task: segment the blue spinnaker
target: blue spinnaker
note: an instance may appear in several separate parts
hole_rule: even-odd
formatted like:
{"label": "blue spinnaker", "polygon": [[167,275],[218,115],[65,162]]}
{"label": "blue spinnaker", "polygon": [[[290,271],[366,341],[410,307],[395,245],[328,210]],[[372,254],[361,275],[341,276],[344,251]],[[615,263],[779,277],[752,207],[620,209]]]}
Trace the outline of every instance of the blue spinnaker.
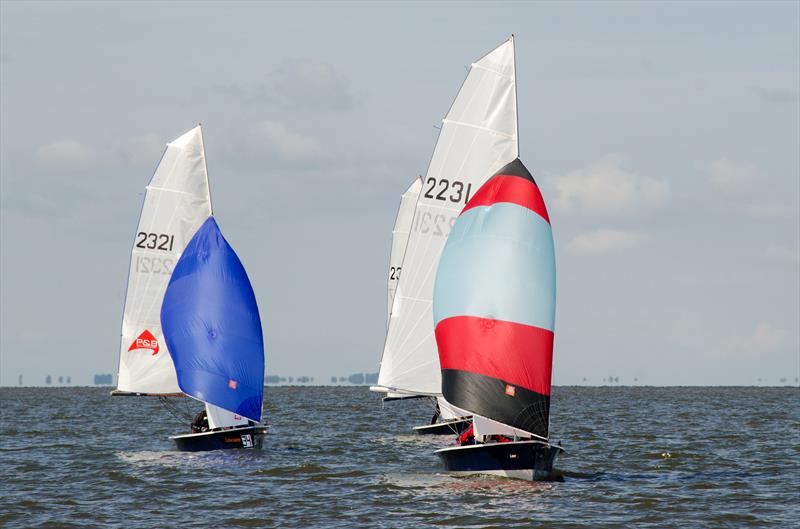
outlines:
{"label": "blue spinnaker", "polygon": [[262,329],[256,299],[245,270],[238,257],[222,235],[214,218],[210,216],[194,235],[175,266],[162,303],[161,318],[163,333],[177,373],[178,383],[183,393],[256,421],[261,419],[264,377],[264,353]]}

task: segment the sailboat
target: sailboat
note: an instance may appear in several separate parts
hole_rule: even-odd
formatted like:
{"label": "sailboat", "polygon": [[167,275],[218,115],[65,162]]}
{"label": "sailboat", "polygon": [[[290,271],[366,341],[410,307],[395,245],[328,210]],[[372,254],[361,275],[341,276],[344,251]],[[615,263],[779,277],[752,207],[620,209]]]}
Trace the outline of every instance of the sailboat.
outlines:
{"label": "sailboat", "polygon": [[[163,300],[175,268],[190,241],[212,214],[212,208],[202,130],[199,125],[168,144],[146,191],[131,254],[121,333],[118,379],[117,389],[111,393],[115,396],[157,397],[167,406],[169,397],[183,397],[187,395],[179,383],[173,358],[163,330],[161,316]],[[206,411],[210,428],[230,428],[241,425],[244,421],[237,413],[224,412],[213,404],[206,404]],[[238,446],[257,445],[260,440],[251,436],[250,441],[240,438]],[[260,374],[263,378],[263,351]]]}
{"label": "sailboat", "polygon": [[554,478],[553,463],[563,448],[550,444],[548,437],[556,290],[554,244],[548,213],[542,196],[531,174],[519,160],[515,159],[499,171],[473,195],[455,222],[438,264],[433,301],[435,332],[441,368],[443,396],[451,403],[473,414],[473,429],[460,437],[458,446],[437,450],[447,470],[462,473],[488,473],[533,480]]}
{"label": "sailboat", "polygon": [[518,156],[517,110],[514,47],[514,36],[473,63],[456,97],[442,122],[441,130],[417,200],[402,261],[402,272],[392,304],[377,384],[370,389],[396,397],[429,397],[436,400],[439,418],[432,424],[414,428],[419,433],[458,433],[470,424],[469,414],[442,397],[439,359],[433,325],[432,300],[435,274],[443,246],[462,208],[482,184],[495,172]]}
{"label": "sailboat", "polygon": [[255,296],[243,265],[220,231],[214,217],[210,216],[194,235],[175,266],[161,306],[161,323],[167,346],[176,369],[179,386],[183,392],[205,404],[209,430],[174,436],[178,449],[192,451],[231,448],[261,448],[266,428],[260,424],[264,389],[264,350],[261,323]]}

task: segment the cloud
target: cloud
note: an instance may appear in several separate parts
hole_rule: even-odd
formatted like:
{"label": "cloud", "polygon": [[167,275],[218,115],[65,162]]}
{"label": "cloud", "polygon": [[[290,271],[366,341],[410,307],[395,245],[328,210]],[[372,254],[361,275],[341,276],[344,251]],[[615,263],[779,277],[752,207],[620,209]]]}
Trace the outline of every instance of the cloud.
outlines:
{"label": "cloud", "polygon": [[776,203],[765,203],[763,204],[752,204],[746,207],[747,212],[753,217],[760,218],[790,218],[796,214],[796,211],[786,204]]}
{"label": "cloud", "polygon": [[159,134],[153,132],[129,138],[118,147],[117,151],[120,158],[126,165],[147,166],[155,166],[166,147],[166,140]]}
{"label": "cloud", "polygon": [[593,255],[628,249],[638,245],[647,238],[640,233],[633,231],[628,231],[607,229],[598,230],[579,235],[573,238],[568,245],[568,250],[572,253],[580,255]]}
{"label": "cloud", "polygon": [[283,122],[272,120],[265,120],[255,124],[248,128],[245,134],[229,146],[229,154],[266,165],[280,167],[289,165],[305,167],[312,167],[317,166],[329,157],[319,140],[311,136],[292,130]]}
{"label": "cloud", "polygon": [[577,212],[598,215],[612,215],[648,207],[664,205],[668,200],[670,195],[669,183],[664,180],[641,176],[622,167],[622,158],[615,156],[608,156],[587,166],[553,178],[551,184],[557,193],[554,205],[556,209],[566,213]]}
{"label": "cloud", "polygon": [[752,90],[755,95],[764,102],[771,103],[790,103],[798,101],[798,94],[796,91],[784,89],[770,88],[759,86],[754,86]]}
{"label": "cloud", "polygon": [[796,250],[792,250],[780,244],[770,243],[767,247],[766,253],[768,257],[777,260],[784,260],[794,262],[800,262],[800,251]]}
{"label": "cloud", "polygon": [[214,85],[213,90],[220,94],[237,99],[246,104],[273,104],[288,110],[326,110],[335,111],[348,110],[355,105],[356,100],[351,91],[349,80],[332,65],[318,61],[289,61],[271,74],[268,80],[249,87],[234,83],[222,85]]}
{"label": "cloud", "polygon": [[707,169],[707,174],[710,184],[716,189],[724,192],[733,193],[743,193],[749,191],[762,176],[755,166],[740,164],[727,158],[722,158],[710,163]]}
{"label": "cloud", "polygon": [[780,352],[786,342],[788,334],[785,330],[764,322],[758,323],[753,333],[747,336],[736,336],[722,342],[722,353],[725,355],[741,357],[744,356],[755,356],[768,353]]}
{"label": "cloud", "polygon": [[351,94],[348,80],[331,65],[317,61],[289,62],[282,68],[278,72],[274,87],[286,106],[296,109],[302,109],[307,108],[333,110],[343,110],[351,108],[354,102],[354,98]]}
{"label": "cloud", "polygon": [[78,170],[92,168],[97,164],[97,157],[92,151],[77,140],[69,139],[60,139],[39,147],[36,152],[35,157],[36,162],[45,167],[53,169],[66,170]]}

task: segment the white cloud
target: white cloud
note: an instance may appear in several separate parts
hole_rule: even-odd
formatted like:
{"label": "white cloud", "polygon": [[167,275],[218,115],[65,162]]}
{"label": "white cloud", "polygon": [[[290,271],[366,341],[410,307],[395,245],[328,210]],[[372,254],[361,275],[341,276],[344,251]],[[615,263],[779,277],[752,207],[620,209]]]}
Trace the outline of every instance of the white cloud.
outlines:
{"label": "white cloud", "polygon": [[350,92],[348,80],[330,64],[317,61],[288,62],[278,73],[278,77],[274,85],[275,90],[282,98],[285,106],[295,109],[312,108],[316,109],[339,110],[351,108],[353,104],[353,97]]}
{"label": "white cloud", "polygon": [[738,336],[730,338],[722,343],[722,353],[726,355],[742,357],[743,356],[754,356],[769,353],[780,352],[786,341],[788,334],[785,330],[774,326],[768,323],[758,323],[753,333],[748,336]]}
{"label": "white cloud", "polygon": [[634,231],[629,231],[606,229],[598,230],[579,235],[573,238],[568,245],[569,251],[576,254],[583,255],[601,254],[631,248],[639,245],[646,237],[639,233]]}
{"label": "white cloud", "polygon": [[767,248],[766,252],[768,257],[778,260],[785,260],[795,262],[800,262],[800,252],[797,250],[792,250],[780,244],[770,243]]}
{"label": "white cloud", "polygon": [[642,208],[663,205],[668,201],[670,194],[670,187],[667,181],[639,175],[622,167],[622,158],[615,156],[608,156],[587,166],[553,178],[552,185],[556,191],[555,208],[565,213],[578,212],[599,215],[612,215]]}
{"label": "white cloud", "polygon": [[64,170],[86,169],[94,166],[97,162],[97,158],[91,150],[76,140],[68,139],[61,139],[41,146],[37,149],[35,157],[37,162],[45,167]]}
{"label": "white cloud", "polygon": [[761,175],[755,166],[740,164],[727,158],[721,158],[708,165],[707,172],[710,184],[716,189],[724,192],[735,193],[741,193],[749,191],[761,177]]}
{"label": "white cloud", "polygon": [[750,216],[758,218],[766,218],[781,219],[790,218],[797,215],[796,210],[793,210],[788,204],[774,203],[764,203],[762,204],[752,204],[746,207],[746,210]]}
{"label": "white cloud", "polygon": [[119,155],[124,162],[129,165],[150,166],[154,167],[159,159],[159,155],[164,152],[166,145],[166,140],[156,133],[152,132],[130,138],[123,143],[118,149]]}
{"label": "white cloud", "polygon": [[273,104],[289,110],[348,110],[354,106],[356,99],[351,92],[349,80],[332,65],[318,61],[289,61],[272,73],[267,81],[251,85],[242,85],[237,83],[214,85],[213,89],[218,93],[240,100],[243,104]]}
{"label": "white cloud", "polygon": [[264,120],[248,128],[247,133],[231,146],[231,153],[235,156],[241,154],[249,160],[273,166],[280,166],[290,164],[295,164],[301,166],[314,166],[328,157],[321,143],[316,138],[291,130],[284,122],[271,120]]}

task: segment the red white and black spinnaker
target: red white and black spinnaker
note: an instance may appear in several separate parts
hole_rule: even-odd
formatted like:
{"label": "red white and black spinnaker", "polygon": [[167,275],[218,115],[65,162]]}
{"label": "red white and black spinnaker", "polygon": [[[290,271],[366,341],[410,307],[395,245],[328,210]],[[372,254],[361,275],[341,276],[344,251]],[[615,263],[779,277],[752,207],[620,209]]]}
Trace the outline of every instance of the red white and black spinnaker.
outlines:
{"label": "red white and black spinnaker", "polygon": [[540,191],[532,176],[518,158],[493,175],[468,202],[455,223],[439,262],[433,300],[435,331],[441,367],[443,394],[446,400],[473,414],[473,435],[460,438],[460,446],[436,451],[449,471],[491,473],[526,479],[548,479],[553,477],[553,462],[562,449],[549,443],[549,416],[556,291],[554,243],[548,213]]}

